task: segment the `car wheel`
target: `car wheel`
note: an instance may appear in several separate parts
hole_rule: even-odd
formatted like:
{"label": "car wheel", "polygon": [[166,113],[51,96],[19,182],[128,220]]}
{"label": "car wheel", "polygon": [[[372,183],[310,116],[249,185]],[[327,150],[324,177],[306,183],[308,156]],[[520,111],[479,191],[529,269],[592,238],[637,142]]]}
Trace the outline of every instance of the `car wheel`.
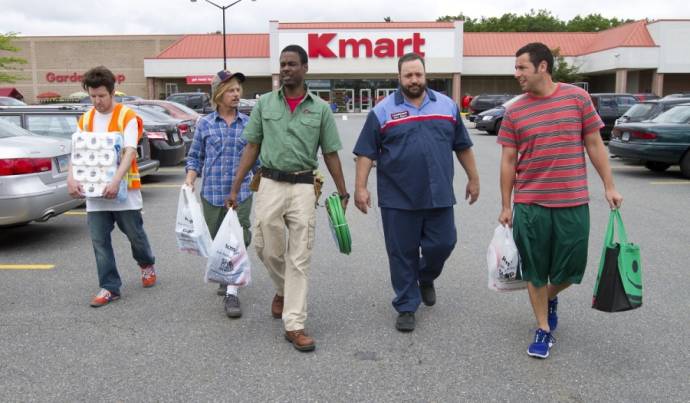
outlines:
{"label": "car wheel", "polygon": [[648,161],[645,163],[645,167],[650,170],[656,172],[663,172],[667,170],[670,166],[671,164],[664,163],[655,161]]}
{"label": "car wheel", "polygon": [[496,135],[497,135],[500,129],[502,121],[502,119],[498,119],[495,123],[495,130],[489,134]]}
{"label": "car wheel", "polygon": [[690,178],[690,150],[688,150],[685,154],[680,163],[681,174],[686,178]]}

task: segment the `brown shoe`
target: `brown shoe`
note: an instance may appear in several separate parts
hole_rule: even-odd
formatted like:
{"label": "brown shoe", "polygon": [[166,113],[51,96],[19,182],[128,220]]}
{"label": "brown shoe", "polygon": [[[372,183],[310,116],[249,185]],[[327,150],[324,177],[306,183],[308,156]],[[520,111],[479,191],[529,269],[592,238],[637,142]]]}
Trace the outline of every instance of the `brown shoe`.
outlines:
{"label": "brown shoe", "polygon": [[315,350],[315,343],[314,339],[310,337],[305,334],[304,329],[293,331],[285,331],[285,339],[292,343],[297,350],[305,352]]}
{"label": "brown shoe", "polygon": [[273,299],[271,306],[271,312],[273,317],[276,318],[280,319],[282,316],[284,304],[284,296],[280,296],[276,294]]}

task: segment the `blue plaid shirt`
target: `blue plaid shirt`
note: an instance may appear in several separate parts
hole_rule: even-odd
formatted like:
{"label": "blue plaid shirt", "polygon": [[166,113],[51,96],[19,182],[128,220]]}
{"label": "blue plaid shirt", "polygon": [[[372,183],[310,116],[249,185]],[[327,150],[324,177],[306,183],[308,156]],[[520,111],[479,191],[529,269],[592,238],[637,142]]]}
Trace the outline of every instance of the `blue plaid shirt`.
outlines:
{"label": "blue plaid shirt", "polygon": [[[236,119],[228,126],[227,122],[215,111],[199,119],[191,146],[186,161],[186,170],[194,170],[203,180],[201,195],[206,201],[215,206],[223,206],[226,198],[229,194],[235,174],[239,166],[241,155],[247,142],[241,135],[249,120],[248,116],[238,112]],[[243,180],[238,197],[238,202],[242,202],[250,196],[249,184],[253,175],[251,171]]]}

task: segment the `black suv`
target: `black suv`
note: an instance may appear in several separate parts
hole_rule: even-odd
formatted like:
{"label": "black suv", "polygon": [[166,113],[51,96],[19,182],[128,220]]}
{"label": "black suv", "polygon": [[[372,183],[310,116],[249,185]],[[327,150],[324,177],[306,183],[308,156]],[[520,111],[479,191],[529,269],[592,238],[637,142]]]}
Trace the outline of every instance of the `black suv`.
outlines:
{"label": "black suv", "polygon": [[[24,128],[35,134],[65,138],[71,139],[72,134],[77,131],[78,120],[83,113],[89,110],[90,106],[77,104],[73,105],[56,105],[16,106],[0,106],[0,119]],[[157,171],[161,162],[151,159],[150,143],[145,132],[137,147],[137,164],[142,177]]]}
{"label": "black suv", "polygon": [[188,92],[186,93],[174,93],[167,97],[166,100],[183,104],[201,114],[205,114],[213,112],[210,96],[206,93],[202,92]]}
{"label": "black suv", "polygon": [[593,102],[594,107],[601,118],[605,126],[600,131],[603,140],[608,141],[616,121],[618,119],[635,104],[639,102],[632,94],[610,93],[591,93],[590,96]]}
{"label": "black suv", "polygon": [[475,122],[478,114],[482,112],[496,107],[501,105],[510,99],[514,97],[514,95],[506,94],[481,94],[474,97],[470,103],[467,117],[470,122]]}

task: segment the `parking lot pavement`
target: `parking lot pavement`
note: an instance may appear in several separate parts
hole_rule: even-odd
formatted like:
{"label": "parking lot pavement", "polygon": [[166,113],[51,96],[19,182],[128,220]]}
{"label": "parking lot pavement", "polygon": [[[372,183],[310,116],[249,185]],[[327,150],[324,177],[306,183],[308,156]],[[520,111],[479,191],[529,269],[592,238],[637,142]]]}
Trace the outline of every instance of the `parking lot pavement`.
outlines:
{"label": "parking lot pavement", "polygon": [[[0,401],[211,401],[574,401],[687,401],[690,396],[687,283],[690,188],[675,169],[659,174],[612,158],[616,184],[625,198],[622,214],[630,239],[642,247],[644,282],[644,307],[627,313],[605,314],[589,308],[608,212],[599,178],[590,165],[591,227],[589,265],[583,284],[568,290],[560,299],[557,342],[548,361],[533,360],[524,353],[533,333],[533,319],[526,292],[496,294],[486,288],[485,252],[499,214],[498,166],[500,151],[494,137],[471,129],[481,180],[480,201],[471,207],[461,200],[455,208],[459,242],[437,284],[438,303],[418,311],[418,329],[407,335],[393,329],[395,314],[390,304],[392,297],[378,209],[365,216],[350,205],[347,215],[353,238],[352,255],[339,255],[329,232],[324,208],[317,210],[317,236],[310,278],[308,331],[318,340],[315,353],[298,353],[283,339],[281,322],[271,318],[269,308],[274,291],[266,272],[251,249],[253,283],[240,294],[245,315],[240,320],[227,319],[214,285],[203,283],[204,259],[177,252],[174,234],[175,211],[184,172],[182,167],[166,168],[144,180],[144,222],[157,258],[159,283],[151,289],[143,289],[125,237],[116,230],[112,238],[124,284],[122,300],[98,309],[89,308],[88,300],[98,287],[84,210],[60,216],[45,223],[0,230],[0,265],[52,265],[46,270],[4,269],[0,266]],[[345,148],[340,155],[351,194],[354,181],[354,162],[350,153],[365,117],[353,116],[338,122]],[[455,189],[459,200],[464,192],[464,173],[456,163]],[[375,198],[375,174],[368,184]],[[324,194],[335,190],[329,177]]]}

